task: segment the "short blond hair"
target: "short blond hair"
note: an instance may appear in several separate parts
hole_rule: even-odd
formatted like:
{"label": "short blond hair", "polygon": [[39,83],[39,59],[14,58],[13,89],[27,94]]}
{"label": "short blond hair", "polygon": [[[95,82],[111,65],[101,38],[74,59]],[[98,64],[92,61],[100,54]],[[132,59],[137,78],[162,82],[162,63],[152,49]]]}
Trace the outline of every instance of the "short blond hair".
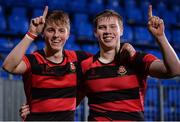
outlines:
{"label": "short blond hair", "polygon": [[117,17],[118,19],[119,25],[122,26],[123,26],[123,21],[122,16],[113,10],[105,9],[107,10],[105,10],[101,12],[96,15],[93,21],[93,25],[95,29],[97,27],[97,23],[99,19],[106,17],[108,18],[111,17]]}
{"label": "short blond hair", "polygon": [[49,24],[64,25],[66,28],[67,26],[67,28],[70,32],[70,22],[69,15],[66,13],[60,10],[54,10],[56,11],[48,12],[48,15],[46,17],[45,27],[48,23]]}

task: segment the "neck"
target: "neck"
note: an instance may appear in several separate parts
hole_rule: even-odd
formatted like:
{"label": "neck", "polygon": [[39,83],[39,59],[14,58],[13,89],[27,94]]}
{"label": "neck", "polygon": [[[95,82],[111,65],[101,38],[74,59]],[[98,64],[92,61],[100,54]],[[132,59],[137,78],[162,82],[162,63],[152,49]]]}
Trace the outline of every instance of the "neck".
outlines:
{"label": "neck", "polygon": [[63,58],[63,53],[62,49],[58,51],[50,50],[46,48],[44,48],[45,53],[46,57],[46,59],[50,60],[51,62],[58,63],[62,62]]}
{"label": "neck", "polygon": [[113,61],[116,54],[116,50],[114,49],[106,51],[106,50],[101,49],[100,51],[100,55],[99,60],[104,63],[109,63]]}

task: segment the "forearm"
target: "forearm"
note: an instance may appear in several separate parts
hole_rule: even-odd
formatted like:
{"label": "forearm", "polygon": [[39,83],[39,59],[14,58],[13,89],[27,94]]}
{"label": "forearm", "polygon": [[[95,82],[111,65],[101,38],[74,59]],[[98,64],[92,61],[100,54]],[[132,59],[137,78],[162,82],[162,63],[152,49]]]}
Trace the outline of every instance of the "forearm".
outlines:
{"label": "forearm", "polygon": [[157,41],[160,47],[162,53],[163,59],[163,61],[165,65],[167,72],[168,73],[169,73],[174,76],[175,75],[180,75],[180,62],[177,55],[176,54],[174,50],[170,44],[169,43],[165,35],[161,36],[156,39],[159,41]]}
{"label": "forearm", "polygon": [[8,71],[10,72],[14,72],[13,71],[18,65],[22,61],[22,57],[23,57],[30,44],[32,43],[33,39],[29,38],[26,36],[24,36],[24,37],[20,42],[9,54],[6,58],[4,62],[3,63],[3,68]]}

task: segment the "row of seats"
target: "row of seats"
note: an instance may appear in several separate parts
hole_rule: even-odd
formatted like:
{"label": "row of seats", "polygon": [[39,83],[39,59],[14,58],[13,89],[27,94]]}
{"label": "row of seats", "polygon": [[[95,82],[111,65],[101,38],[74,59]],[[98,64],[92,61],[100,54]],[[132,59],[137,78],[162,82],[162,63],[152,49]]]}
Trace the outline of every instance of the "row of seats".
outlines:
{"label": "row of seats", "polygon": [[[124,32],[122,38],[125,41],[141,44],[150,44],[154,45],[155,43],[155,41],[153,37],[149,32],[147,29],[147,27],[141,26],[136,26],[132,27],[132,26],[125,25],[124,30]],[[91,25],[87,23],[81,23],[78,29],[74,29],[74,32],[70,32],[75,34],[79,40],[96,41],[96,40],[93,35],[93,30],[92,25]],[[170,43],[174,46],[178,46],[180,43],[180,30],[178,29],[174,29],[172,30],[166,29],[165,33]],[[27,25],[22,27],[24,28],[20,28],[20,26],[14,26],[12,22],[10,25],[12,25],[11,28],[13,34],[17,33],[18,32],[23,32],[20,34],[25,34],[27,32],[28,28],[28,23],[25,24]],[[0,33],[7,33],[9,31],[1,30]],[[21,24],[23,24],[18,20],[16,24],[18,25],[17,23]],[[8,34],[4,34],[6,35]],[[76,30],[78,31],[75,31]]]}
{"label": "row of seats", "polygon": [[[89,52],[93,54],[97,53],[97,52],[99,49],[98,43],[94,43],[90,44],[83,42],[83,44],[81,44],[77,43],[74,36],[72,34],[69,39],[67,41],[64,48],[70,50],[83,50]],[[2,58],[6,58],[5,57],[17,44],[20,40],[19,38],[17,39],[11,40],[11,41],[5,38],[0,38],[1,45],[0,46],[0,54]],[[154,55],[161,59],[162,59],[162,55],[159,49],[158,48],[156,49],[151,49],[151,47],[148,47],[144,45],[143,47],[143,44],[140,48],[135,45],[137,44],[131,43],[137,51],[142,51],[153,54]],[[44,41],[39,40],[41,41],[36,41],[31,44],[26,53],[29,54],[33,52],[38,49],[42,49],[45,45]],[[179,58],[180,56],[180,51],[177,51],[177,54]],[[82,39],[81,42],[83,41]]]}
{"label": "row of seats", "polygon": [[[145,116],[146,120],[151,121],[157,120],[157,121],[161,119],[160,116],[160,104],[163,104],[163,106],[164,110],[162,114],[165,116],[164,120],[167,121],[172,120],[170,121],[180,120],[180,101],[179,103],[180,95],[179,96],[180,92],[179,85],[180,87],[180,81],[178,80],[171,79],[169,80],[164,80],[160,81],[156,79],[152,78],[149,78],[148,81],[148,88],[146,93],[145,102]],[[162,92],[160,95],[160,86],[163,91],[163,95]],[[164,99],[163,100],[163,102],[164,103],[160,102],[160,98]],[[161,96],[162,96],[164,97],[160,97]],[[161,86],[160,84],[161,82]]]}
{"label": "row of seats", "polygon": [[[169,8],[173,10],[174,6],[180,5],[179,4],[180,2],[176,0],[171,0],[171,2],[167,0],[146,0],[107,0],[78,0],[74,1],[70,0],[60,0],[62,1],[56,0],[37,0],[39,1],[33,0],[29,0],[25,1],[21,0],[9,0],[3,1],[1,0],[0,3],[7,7],[16,6],[23,6],[33,8],[42,8],[46,5],[50,6],[50,8],[57,9],[62,8],[60,9],[64,9],[71,10],[72,9],[76,11],[86,11],[86,13],[89,10],[94,12],[95,11],[104,9],[108,7],[112,7],[118,10],[119,10],[120,7],[123,6],[126,8],[131,8],[140,7],[143,9],[146,5],[150,3],[156,8],[160,8],[160,10],[166,9]],[[97,8],[95,9],[93,11],[93,8]],[[66,8],[69,7],[71,8]],[[88,10],[87,9],[88,7]]]}

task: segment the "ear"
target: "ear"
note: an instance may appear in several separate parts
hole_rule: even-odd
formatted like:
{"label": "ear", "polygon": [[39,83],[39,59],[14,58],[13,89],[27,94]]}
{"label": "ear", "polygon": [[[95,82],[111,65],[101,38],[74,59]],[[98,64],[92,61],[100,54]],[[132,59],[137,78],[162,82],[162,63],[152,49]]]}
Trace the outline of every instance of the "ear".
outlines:
{"label": "ear", "polygon": [[68,31],[66,38],[67,41],[70,35],[70,31]]}
{"label": "ear", "polygon": [[123,30],[124,30],[123,26],[120,26],[120,36],[124,35],[123,34]]}

